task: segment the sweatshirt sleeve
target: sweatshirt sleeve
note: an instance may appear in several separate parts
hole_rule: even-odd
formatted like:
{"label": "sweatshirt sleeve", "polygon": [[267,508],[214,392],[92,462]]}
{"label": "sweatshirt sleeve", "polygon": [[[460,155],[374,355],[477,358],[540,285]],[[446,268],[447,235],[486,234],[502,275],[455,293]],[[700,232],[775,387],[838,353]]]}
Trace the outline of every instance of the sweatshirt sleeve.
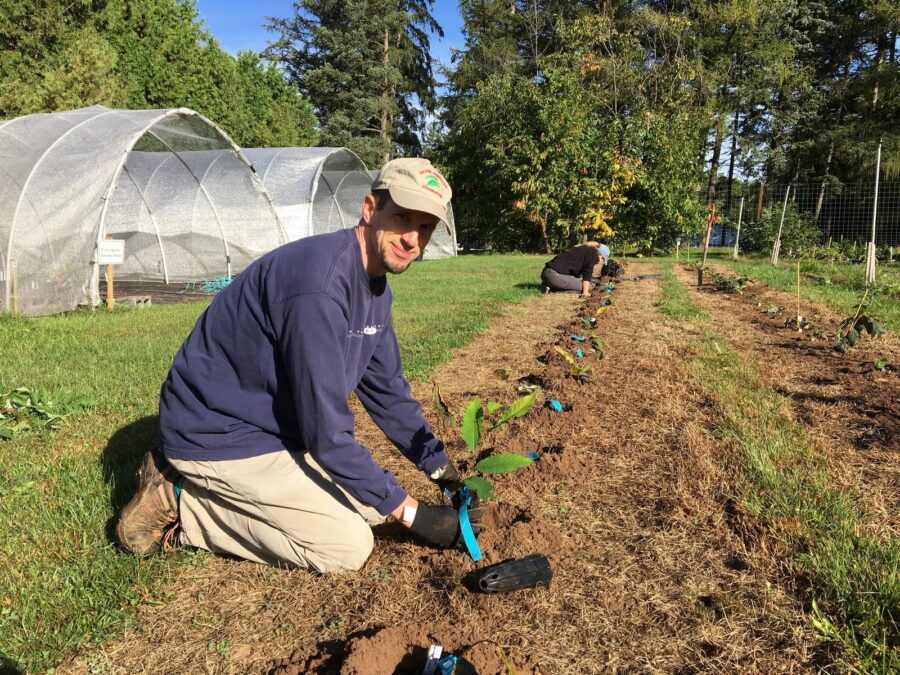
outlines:
{"label": "sweatshirt sleeve", "polygon": [[356,390],[357,395],[368,413],[382,431],[400,451],[421,470],[429,474],[447,465],[450,461],[442,443],[436,438],[422,413],[421,405],[411,396],[410,385],[403,374],[398,343],[392,325],[388,325],[382,335],[373,357]]}
{"label": "sweatshirt sleeve", "polygon": [[282,328],[277,338],[284,362],[282,366],[295,400],[296,419],[302,443],[320,465],[336,482],[362,503],[372,506],[382,515],[387,515],[402,503],[407,493],[400,487],[392,474],[377,464],[368,449],[356,442],[354,435],[354,416],[349,406],[344,363],[344,344],[348,334],[348,322],[342,310],[334,300],[322,293],[309,293],[296,296],[280,304],[276,324]]}
{"label": "sweatshirt sleeve", "polygon": [[599,253],[597,249],[592,247],[586,247],[588,252],[584,259],[584,263],[581,272],[582,280],[589,282],[592,280],[593,270],[599,259]]}

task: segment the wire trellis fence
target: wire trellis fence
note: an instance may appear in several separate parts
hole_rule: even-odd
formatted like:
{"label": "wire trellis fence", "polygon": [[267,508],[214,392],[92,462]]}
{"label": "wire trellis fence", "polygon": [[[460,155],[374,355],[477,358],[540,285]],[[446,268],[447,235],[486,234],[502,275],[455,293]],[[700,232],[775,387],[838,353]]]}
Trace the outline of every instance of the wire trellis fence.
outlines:
{"label": "wire trellis fence", "polygon": [[[735,183],[729,192],[727,185],[719,185],[715,199],[716,217],[710,240],[712,246],[734,246],[739,222],[741,226],[740,240],[759,241],[759,237],[753,238],[754,229],[771,226],[772,219],[778,222],[784,209],[787,193],[787,213],[794,219],[800,219],[818,232],[817,244],[825,246],[835,243],[845,242],[861,248],[861,255],[865,254],[866,243],[871,239],[873,212],[875,208],[875,182],[848,184],[820,182],[795,184]],[[877,211],[875,215],[875,242],[877,248],[900,248],[900,182],[880,182],[878,186]],[[705,192],[700,200],[706,202]]]}

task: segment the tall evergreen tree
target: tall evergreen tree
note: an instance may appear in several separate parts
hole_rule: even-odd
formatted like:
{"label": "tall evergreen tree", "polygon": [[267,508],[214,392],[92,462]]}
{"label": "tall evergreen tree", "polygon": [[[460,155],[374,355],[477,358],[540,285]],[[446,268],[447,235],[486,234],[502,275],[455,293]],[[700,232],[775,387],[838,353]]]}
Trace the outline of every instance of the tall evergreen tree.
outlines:
{"label": "tall evergreen tree", "polygon": [[266,49],[266,55],[284,68],[290,78],[311,101],[320,120],[322,144],[350,147],[370,166],[379,166],[396,154],[419,154],[421,150],[420,136],[425,130],[426,113],[434,110],[435,94],[428,31],[442,32],[430,12],[433,0],[303,0],[295,4],[296,16],[271,20],[267,27],[281,36]]}

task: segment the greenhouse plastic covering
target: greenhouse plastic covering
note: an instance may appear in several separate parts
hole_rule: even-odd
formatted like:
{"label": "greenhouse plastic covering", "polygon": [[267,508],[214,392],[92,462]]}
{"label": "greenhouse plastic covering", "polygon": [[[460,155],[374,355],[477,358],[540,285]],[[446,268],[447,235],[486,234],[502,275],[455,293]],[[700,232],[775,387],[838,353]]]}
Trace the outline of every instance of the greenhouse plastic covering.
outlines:
{"label": "greenhouse plastic covering", "polygon": [[257,257],[288,240],[262,183],[234,143],[210,121],[188,109],[123,111],[97,106],[66,112],[31,115],[0,123],[0,164],[4,179],[0,183],[0,311],[17,310],[23,314],[40,315],[73,309],[80,304],[98,304],[101,269],[96,263],[97,242],[106,238],[125,240],[125,263],[114,268],[117,277],[164,281],[199,280],[235,274]]}
{"label": "greenhouse plastic covering", "polygon": [[364,164],[358,156],[345,148],[310,148],[286,147],[282,148],[245,148],[244,152],[258,174],[274,204],[290,240],[356,226],[359,220],[362,203],[370,188],[371,180]]}

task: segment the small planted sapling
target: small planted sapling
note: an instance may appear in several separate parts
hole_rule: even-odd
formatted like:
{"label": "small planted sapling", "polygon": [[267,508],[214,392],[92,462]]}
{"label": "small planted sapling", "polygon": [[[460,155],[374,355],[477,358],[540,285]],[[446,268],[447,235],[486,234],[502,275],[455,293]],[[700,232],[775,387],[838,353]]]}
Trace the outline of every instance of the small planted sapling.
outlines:
{"label": "small planted sapling", "polygon": [[[473,475],[464,479],[464,484],[482,500],[489,500],[494,497],[492,484],[481,476],[512,472],[532,464],[533,460],[526,456],[508,452],[491,453],[476,463],[474,469],[479,475]],[[460,430],[463,439],[473,456],[478,452],[484,432],[485,408],[478,397],[468,404],[463,414]],[[494,402],[489,402],[486,407],[488,415],[497,417],[490,425],[487,431],[492,431],[514,419],[525,415],[533,407],[538,391],[537,389],[528,395],[518,399],[507,406]]]}
{"label": "small planted sapling", "polygon": [[839,325],[836,336],[838,341],[832,346],[837,352],[845,353],[848,348],[855,346],[863,333],[868,332],[870,336],[876,339],[887,332],[885,328],[877,319],[862,313],[869,292],[867,288],[854,316],[844,319]]}
{"label": "small planted sapling", "polygon": [[569,372],[570,376],[577,380],[584,382],[589,381],[591,368],[589,364],[578,360],[562,347],[556,346],[554,348],[566,361],[569,366]]}

